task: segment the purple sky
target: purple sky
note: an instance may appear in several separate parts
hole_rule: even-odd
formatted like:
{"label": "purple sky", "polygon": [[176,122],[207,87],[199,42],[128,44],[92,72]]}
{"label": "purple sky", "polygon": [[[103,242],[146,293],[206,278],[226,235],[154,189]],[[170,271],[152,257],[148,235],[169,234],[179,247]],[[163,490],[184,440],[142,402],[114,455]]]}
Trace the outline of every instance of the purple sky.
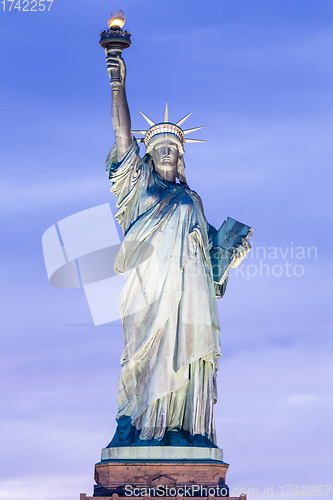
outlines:
{"label": "purple sky", "polygon": [[[42,233],[59,220],[78,212],[108,202],[114,211],[115,200],[104,172],[104,160],[114,140],[110,115],[110,91],[103,50],[98,46],[99,32],[106,27],[110,12],[124,9],[133,44],[124,54],[128,69],[127,90],[134,130],[146,126],[139,109],[156,121],[162,120],[166,100],[171,122],[194,110],[187,127],[207,126],[192,137],[207,139],[208,143],[187,145],[185,159],[188,184],[201,195],[209,223],[219,227],[227,215],[254,227],[253,248],[238,276],[234,270],[225,296],[219,303],[223,353],[218,376],[219,403],[216,407],[218,442],[230,467],[226,480],[231,488],[258,488],[258,494],[249,498],[265,499],[264,487],[273,487],[273,500],[282,499],[280,485],[307,486],[332,484],[332,402],[332,248],[333,58],[333,5],[331,0],[215,0],[201,1],[123,0],[120,5],[100,0],[54,0],[49,12],[8,11],[11,2],[5,1],[6,12],[1,11],[1,153],[1,323],[0,500],[78,500],[80,492],[92,493],[94,464],[100,460],[100,450],[109,443],[115,429],[116,389],[123,340],[120,321],[94,328],[83,290],[56,289],[48,283],[41,246]],[[323,498],[333,498],[333,488],[323,488]]]}

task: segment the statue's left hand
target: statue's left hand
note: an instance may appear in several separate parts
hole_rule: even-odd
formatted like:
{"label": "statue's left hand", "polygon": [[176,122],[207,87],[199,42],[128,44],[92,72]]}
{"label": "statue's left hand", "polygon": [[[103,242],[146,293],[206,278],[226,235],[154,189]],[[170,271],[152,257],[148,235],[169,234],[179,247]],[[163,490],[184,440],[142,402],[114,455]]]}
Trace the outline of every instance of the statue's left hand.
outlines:
{"label": "statue's left hand", "polygon": [[249,252],[251,248],[251,247],[248,241],[244,238],[242,240],[242,244],[237,247],[234,257],[235,257],[231,268],[235,268],[239,266]]}

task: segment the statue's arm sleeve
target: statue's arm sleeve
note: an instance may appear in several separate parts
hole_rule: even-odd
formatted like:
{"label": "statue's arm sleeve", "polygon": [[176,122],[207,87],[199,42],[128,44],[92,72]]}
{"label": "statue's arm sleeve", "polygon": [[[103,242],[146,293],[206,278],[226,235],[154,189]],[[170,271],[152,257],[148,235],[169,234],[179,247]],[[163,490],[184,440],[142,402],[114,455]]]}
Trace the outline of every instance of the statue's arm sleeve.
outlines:
{"label": "statue's arm sleeve", "polygon": [[139,155],[139,148],[136,140],[134,138],[132,144],[127,151],[124,157],[119,161],[117,161],[117,146],[115,142],[110,151],[106,160],[105,167],[106,173],[110,181],[114,184],[116,184],[120,181],[124,181],[129,175],[133,174],[134,169],[136,171],[141,159]]}
{"label": "statue's arm sleeve", "polygon": [[139,154],[139,148],[136,140],[133,138],[133,143],[123,158],[118,163],[116,143],[111,149],[106,161],[105,167],[108,178],[112,183],[111,192],[117,196],[117,209],[116,218],[123,229],[124,233],[126,233],[130,225],[136,220],[139,215],[139,198],[142,191],[146,190],[149,179],[150,170],[147,164],[141,158]]}
{"label": "statue's arm sleeve", "polygon": [[208,241],[209,249],[210,251],[213,245],[213,239],[215,235],[217,232],[216,228],[207,222],[208,230],[207,228],[208,236]]}
{"label": "statue's arm sleeve", "polygon": [[[227,285],[228,280],[228,276],[226,278],[222,284],[221,284],[214,282],[216,300],[222,298],[225,293]],[[211,250],[213,246],[213,242],[215,234],[217,233],[217,229],[213,226],[211,224],[207,223],[208,227],[208,238],[209,250]]]}

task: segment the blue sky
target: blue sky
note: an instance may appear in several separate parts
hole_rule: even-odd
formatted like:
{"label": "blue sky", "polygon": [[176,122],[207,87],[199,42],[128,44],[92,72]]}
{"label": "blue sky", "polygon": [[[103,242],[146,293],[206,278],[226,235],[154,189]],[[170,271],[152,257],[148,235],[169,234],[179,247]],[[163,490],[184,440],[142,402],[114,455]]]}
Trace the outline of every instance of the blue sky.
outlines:
{"label": "blue sky", "polygon": [[[186,174],[189,185],[201,195],[209,222],[218,227],[228,215],[254,227],[253,248],[242,269],[230,278],[227,293],[219,304],[223,352],[218,379],[219,401],[216,410],[218,442],[230,467],[227,477],[230,488],[258,488],[258,494],[249,498],[266,498],[264,487],[273,487],[274,499],[282,498],[280,485],[328,485],[332,483],[332,353],[332,226],[333,45],[333,6],[331,0],[235,0],[201,1],[123,0],[121,4],[97,0],[54,1],[49,12],[8,11],[8,0],[5,12],[0,10],[1,118],[1,294],[1,441],[0,500],[69,500],[92,492],[94,463],[100,460],[100,449],[109,443],[115,429],[116,389],[122,343],[120,322],[94,328],[83,290],[54,289],[47,281],[40,238],[47,228],[67,216],[104,203],[116,204],[104,172],[104,160],[114,140],[110,115],[110,90],[103,51],[98,44],[100,30],[105,29],[110,12],[123,9],[127,18],[126,26],[132,33],[132,47],[123,54],[128,68],[127,91],[134,129],[146,126],[139,109],[156,121],[162,119],[166,100],[172,122],[194,110],[187,127],[207,125],[194,136],[209,142],[186,146]],[[326,498],[333,498],[333,487]]]}

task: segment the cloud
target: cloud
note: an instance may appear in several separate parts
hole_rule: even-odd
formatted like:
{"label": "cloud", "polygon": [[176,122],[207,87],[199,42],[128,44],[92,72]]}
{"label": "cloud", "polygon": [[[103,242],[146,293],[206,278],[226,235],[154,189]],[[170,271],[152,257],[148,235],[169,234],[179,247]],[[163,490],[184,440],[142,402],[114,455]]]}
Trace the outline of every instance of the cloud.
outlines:
{"label": "cloud", "polygon": [[303,405],[312,402],[316,399],[314,395],[306,394],[293,394],[286,397],[286,404],[295,405]]}
{"label": "cloud", "polygon": [[[307,71],[309,66],[320,68],[324,71],[331,73],[330,66],[333,60],[332,53],[326,49],[333,43],[333,36],[331,31],[325,30],[315,29],[311,32],[300,29],[291,36],[287,32],[285,37],[277,36],[273,38],[267,43],[259,43],[256,37],[250,43],[248,47],[236,47],[220,53],[223,59],[233,66],[241,66],[243,71],[248,67],[255,67],[264,71],[271,71],[292,66],[293,68],[303,66]],[[252,31],[248,29],[248,34]]]}
{"label": "cloud", "polygon": [[20,476],[10,479],[0,480],[0,500],[17,500],[20,498],[27,500],[71,500],[78,497],[83,488],[87,488],[86,491],[91,491],[92,487],[84,474],[52,475],[48,476],[43,474],[39,474],[34,476]]}
{"label": "cloud", "polygon": [[[100,177],[91,176],[85,176],[77,179],[66,179],[61,181],[57,181],[20,185],[15,185],[3,183],[0,189],[0,204],[2,217],[11,214],[25,210],[32,212],[36,210],[44,209],[74,202],[78,200],[88,199],[97,193],[100,194],[102,190]],[[107,188],[105,193],[109,194]]]}

